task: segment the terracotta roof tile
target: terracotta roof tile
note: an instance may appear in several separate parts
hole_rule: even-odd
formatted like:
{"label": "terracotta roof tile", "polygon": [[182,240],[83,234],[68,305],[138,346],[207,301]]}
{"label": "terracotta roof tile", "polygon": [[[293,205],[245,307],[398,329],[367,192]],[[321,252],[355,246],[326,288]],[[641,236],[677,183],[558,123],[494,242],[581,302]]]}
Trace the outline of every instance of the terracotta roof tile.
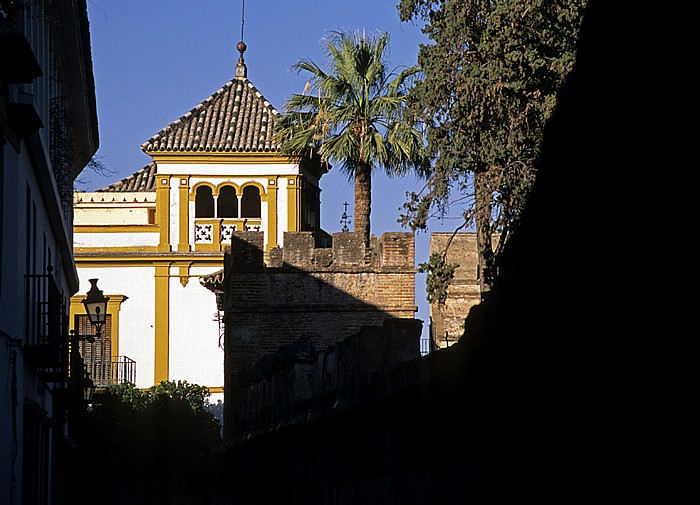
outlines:
{"label": "terracotta roof tile", "polygon": [[155,191],[156,171],[156,166],[155,162],[151,162],[143,168],[131,175],[123,179],[104,188],[98,189],[95,192],[150,192]]}
{"label": "terracotta roof tile", "polygon": [[238,78],[230,81],[208,98],[145,142],[141,147],[146,153],[174,151],[187,152],[275,152],[278,148],[273,136],[274,124],[279,113],[262,95],[247,78]]}

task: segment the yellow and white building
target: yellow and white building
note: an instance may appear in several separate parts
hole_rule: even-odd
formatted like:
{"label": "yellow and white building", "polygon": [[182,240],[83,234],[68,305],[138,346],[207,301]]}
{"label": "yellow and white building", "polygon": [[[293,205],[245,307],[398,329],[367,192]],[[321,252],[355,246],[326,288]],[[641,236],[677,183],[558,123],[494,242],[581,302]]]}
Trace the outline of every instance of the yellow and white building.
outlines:
{"label": "yellow and white building", "polygon": [[[229,243],[233,230],[263,230],[266,251],[282,246],[285,231],[314,231],[320,237],[320,179],[325,171],[317,160],[295,160],[280,156],[272,131],[279,113],[248,80],[240,43],[241,57],[236,68],[236,77],[201,103],[146,141],[140,148],[154,160],[133,175],[98,191],[75,193],[74,248],[81,293],[88,292],[89,279],[97,278],[99,287],[109,298],[109,322],[101,340],[82,350],[93,359],[94,375],[109,382],[135,365],[135,385],[146,388],[165,380],[182,380],[209,387],[214,399],[221,399],[224,381],[223,329],[219,325],[215,296],[198,281],[222,269],[224,249]],[[71,299],[72,326],[84,331],[86,320],[79,295]]]}

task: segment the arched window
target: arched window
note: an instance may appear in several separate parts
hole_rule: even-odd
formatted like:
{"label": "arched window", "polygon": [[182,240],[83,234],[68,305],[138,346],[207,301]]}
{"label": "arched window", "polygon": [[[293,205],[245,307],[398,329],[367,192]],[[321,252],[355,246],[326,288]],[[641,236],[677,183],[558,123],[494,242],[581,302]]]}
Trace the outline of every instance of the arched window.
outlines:
{"label": "arched window", "polygon": [[217,217],[222,218],[238,218],[238,204],[235,187],[231,186],[225,186],[220,189],[217,201]]}
{"label": "arched window", "polygon": [[196,189],[195,208],[195,217],[200,218],[209,218],[214,217],[214,205],[212,193],[212,189],[207,186],[201,186]]}
{"label": "arched window", "polygon": [[261,205],[260,192],[258,188],[254,186],[248,186],[243,189],[241,217],[250,218],[261,218]]}

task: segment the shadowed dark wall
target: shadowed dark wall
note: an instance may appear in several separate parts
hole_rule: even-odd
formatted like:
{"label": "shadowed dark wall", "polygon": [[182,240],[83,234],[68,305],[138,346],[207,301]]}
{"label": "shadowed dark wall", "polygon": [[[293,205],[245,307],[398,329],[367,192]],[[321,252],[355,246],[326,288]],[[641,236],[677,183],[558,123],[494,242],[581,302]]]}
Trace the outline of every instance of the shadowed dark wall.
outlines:
{"label": "shadowed dark wall", "polygon": [[[520,228],[510,241],[497,284],[489,298],[470,313],[464,342],[408,364],[417,382],[396,391],[390,399],[253,439],[229,451],[225,473],[229,483],[227,494],[235,504],[555,504],[628,503],[689,503],[691,456],[692,355],[677,337],[688,339],[688,330],[681,327],[683,294],[676,291],[686,267],[675,253],[677,236],[664,236],[658,206],[671,201],[660,171],[666,161],[667,123],[652,121],[660,89],[656,86],[667,77],[645,52],[654,34],[649,13],[623,12],[605,2],[590,1],[584,20],[577,66],[560,98],[557,113],[548,126],[537,183]],[[648,178],[650,168],[658,174]]]}

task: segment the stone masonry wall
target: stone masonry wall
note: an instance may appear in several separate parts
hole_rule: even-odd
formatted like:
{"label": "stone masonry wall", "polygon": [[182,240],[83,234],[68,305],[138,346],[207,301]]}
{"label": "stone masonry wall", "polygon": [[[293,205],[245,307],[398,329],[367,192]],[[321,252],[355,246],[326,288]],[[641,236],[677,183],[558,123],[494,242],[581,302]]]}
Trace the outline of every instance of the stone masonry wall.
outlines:
{"label": "stone masonry wall", "polygon": [[403,384],[404,377],[392,377],[397,368],[420,357],[419,341],[423,322],[416,319],[386,319],[382,326],[363,326],[359,332],[325,349],[316,349],[309,336],[302,336],[290,345],[281,347],[278,351],[259,360],[254,367],[254,375],[244,397],[240,398],[242,406],[236,416],[245,432],[240,434],[233,443],[239,442],[253,435],[275,430],[285,426],[307,422],[373,401],[385,398],[394,392],[395,388]]}
{"label": "stone masonry wall", "polygon": [[450,232],[433,232],[430,238],[430,253],[443,253],[449,243],[447,250],[446,263],[454,263],[459,265],[455,271],[454,277],[448,289],[447,301],[442,308],[433,303],[430,307],[431,331],[431,339],[436,347],[443,348],[456,342],[464,332],[464,326],[465,318],[473,306],[479,303],[481,297],[478,276],[478,262],[476,234],[468,232],[454,234]]}
{"label": "stone masonry wall", "polygon": [[236,421],[231,417],[236,408],[235,390],[246,387],[252,378],[253,365],[259,360],[303,336],[308,336],[315,347],[322,349],[355,334],[364,326],[381,326],[386,318],[412,319],[415,315],[415,265],[414,238],[411,233],[399,232],[386,233],[372,240],[369,248],[364,247],[361,236],[351,232],[333,234],[331,248],[315,248],[312,232],[287,232],[284,238],[285,247],[263,253],[263,234],[259,232],[236,232],[224,260],[224,308],[226,324],[225,349],[225,385],[227,396],[225,417],[228,437],[235,431]]}

